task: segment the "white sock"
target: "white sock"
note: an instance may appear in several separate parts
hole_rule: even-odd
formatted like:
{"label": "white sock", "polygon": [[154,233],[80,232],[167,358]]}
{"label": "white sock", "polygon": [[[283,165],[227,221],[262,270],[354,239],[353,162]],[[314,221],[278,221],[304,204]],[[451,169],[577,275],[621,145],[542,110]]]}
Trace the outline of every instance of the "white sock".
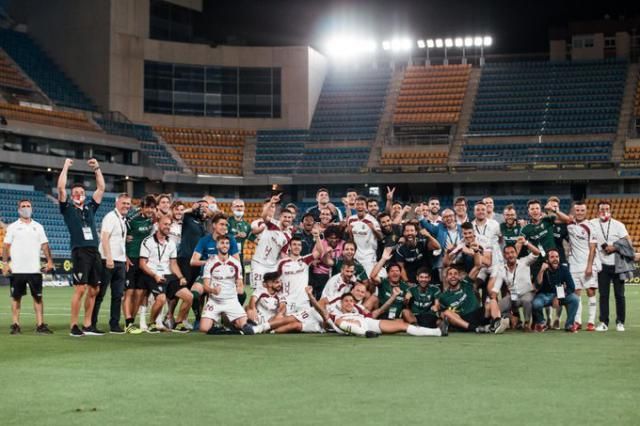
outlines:
{"label": "white sock", "polygon": [[347,321],[343,321],[339,326],[339,328],[348,334],[352,334],[358,336],[364,336],[366,332],[365,328],[357,324],[352,323]]}
{"label": "white sock", "polygon": [[577,311],[575,316],[574,321],[579,324],[582,324],[582,299],[580,294],[579,298],[579,302]]}
{"label": "white sock", "polygon": [[267,321],[267,323],[254,326],[254,330],[256,334],[266,333],[267,332],[271,330],[271,326]]}
{"label": "white sock", "polygon": [[141,326],[144,324],[146,324],[146,320],[147,306],[140,306],[138,312]]}
{"label": "white sock", "polygon": [[406,333],[413,336],[433,336],[437,337],[441,336],[441,330],[438,328],[430,328],[422,327],[411,325],[409,325],[407,329]]}
{"label": "white sock", "polygon": [[592,297],[588,297],[588,322],[594,324],[595,324],[596,317],[597,303],[597,297],[595,296],[590,296]]}

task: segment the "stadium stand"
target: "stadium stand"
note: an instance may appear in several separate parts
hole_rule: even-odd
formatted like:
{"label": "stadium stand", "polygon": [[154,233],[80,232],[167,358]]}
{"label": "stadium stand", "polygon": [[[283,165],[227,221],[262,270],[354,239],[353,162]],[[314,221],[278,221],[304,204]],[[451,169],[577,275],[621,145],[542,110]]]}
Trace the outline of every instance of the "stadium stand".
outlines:
{"label": "stadium stand", "polygon": [[394,124],[407,123],[440,123],[455,124],[458,120],[468,82],[471,65],[448,65],[446,66],[409,66],[405,72],[400,91],[393,120]]}
{"label": "stadium stand", "polygon": [[183,172],[183,168],[179,166],[176,160],[158,140],[154,134],[151,126],[111,120],[100,118],[94,119],[107,133],[119,136],[134,138],[140,141],[144,154],[152,160],[158,167],[167,172]]}
{"label": "stadium stand", "polygon": [[471,123],[468,132],[472,136],[504,135],[502,136],[606,133],[616,133],[626,77],[627,62],[622,60],[607,60],[603,61],[541,62],[488,63],[483,69]]}
{"label": "stadium stand", "polygon": [[32,90],[34,89],[32,85],[13,64],[8,58],[5,52],[0,48],[0,86],[15,88],[26,90]]}
{"label": "stadium stand", "polygon": [[495,144],[468,144],[463,147],[461,160],[463,164],[472,163],[479,167],[492,167],[502,164],[527,163],[558,163],[567,162],[571,163],[582,162],[608,162],[611,158],[612,141],[607,140],[594,141],[547,142],[525,143],[510,143],[506,142]]}
{"label": "stadium stand", "polygon": [[443,165],[447,163],[448,151],[439,150],[437,151],[383,151],[380,161],[380,166],[412,166],[435,165]]}
{"label": "stadium stand", "polygon": [[5,51],[36,84],[57,104],[61,106],[86,110],[96,110],[90,100],[64,73],[44,51],[25,33],[10,30],[0,29],[0,45]]}
{"label": "stadium stand", "polygon": [[208,129],[176,128],[159,126],[154,128],[178,153],[192,171],[197,174],[242,175],[243,150],[246,136],[253,136],[254,132],[250,131],[231,129],[220,130]]}
{"label": "stadium stand", "polygon": [[[57,258],[70,258],[69,236],[67,228],[60,213],[57,202],[42,192],[29,189],[13,189],[0,187],[0,216],[4,222],[8,224],[18,219],[17,204],[20,199],[28,199],[32,201],[33,210],[34,214],[33,218],[44,226],[53,256]],[[115,207],[115,198],[105,196],[96,216],[98,227],[105,215]]]}
{"label": "stadium stand", "polygon": [[0,115],[3,115],[6,119],[11,120],[11,119],[39,124],[80,130],[97,132],[100,130],[93,124],[92,124],[84,114],[78,112],[49,110],[24,106],[9,104],[4,104],[0,103]]}
{"label": "stadium stand", "polygon": [[309,132],[306,130],[261,130],[257,132],[256,138],[257,140],[256,151],[255,174],[290,174],[295,172],[302,157],[304,152],[304,147],[309,138]]}

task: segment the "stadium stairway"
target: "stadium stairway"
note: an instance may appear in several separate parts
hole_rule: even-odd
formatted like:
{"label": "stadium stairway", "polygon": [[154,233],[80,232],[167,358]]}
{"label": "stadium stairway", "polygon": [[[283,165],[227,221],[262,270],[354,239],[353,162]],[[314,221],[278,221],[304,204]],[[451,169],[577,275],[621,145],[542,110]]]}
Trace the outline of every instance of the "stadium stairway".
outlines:
{"label": "stadium stairway", "polygon": [[625,150],[625,142],[631,130],[635,124],[635,117],[634,110],[637,87],[639,82],[638,73],[640,68],[637,62],[629,65],[623,98],[621,106],[617,133],[614,142],[612,153],[612,161],[616,163],[623,161]]}
{"label": "stadium stairway", "polygon": [[171,155],[172,158],[176,161],[177,165],[181,168],[183,173],[193,173],[192,171],[186,163],[174,148],[174,147],[165,140],[159,132],[153,132],[156,139],[158,145],[162,146],[167,153]]}
{"label": "stadium stairway", "polygon": [[255,175],[255,165],[257,149],[257,136],[249,136],[245,138],[245,142],[243,158],[243,173],[245,177],[251,177]]}
{"label": "stadium stairway", "polygon": [[448,161],[449,165],[454,165],[459,163],[461,155],[462,147],[465,142],[464,136],[468,131],[469,126],[473,112],[475,99],[477,94],[481,75],[481,68],[472,68],[469,76],[469,80],[462,107],[453,142],[450,147]]}
{"label": "stadium stairway", "polygon": [[380,121],[377,134],[370,152],[369,158],[367,165],[370,169],[379,166],[382,153],[382,149],[385,142],[389,135],[392,128],[394,111],[395,111],[405,71],[401,69],[394,71],[389,84],[389,88],[385,102],[385,107],[382,115]]}

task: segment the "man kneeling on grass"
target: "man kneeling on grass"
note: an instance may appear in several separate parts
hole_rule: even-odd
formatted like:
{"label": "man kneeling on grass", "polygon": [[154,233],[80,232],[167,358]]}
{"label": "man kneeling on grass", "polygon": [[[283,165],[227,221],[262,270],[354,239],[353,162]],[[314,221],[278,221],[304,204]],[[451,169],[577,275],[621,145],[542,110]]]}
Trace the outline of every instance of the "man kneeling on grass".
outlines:
{"label": "man kneeling on grass", "polygon": [[181,323],[187,317],[192,301],[192,296],[187,287],[187,281],[182,275],[177,263],[177,250],[174,242],[169,239],[170,230],[172,219],[168,216],[159,219],[157,223],[158,231],[142,241],[140,252],[140,269],[144,273],[143,280],[146,290],[154,294],[155,301],[151,309],[151,324],[146,331],[150,333],[159,333],[160,329],[156,321],[163,307],[167,300],[181,299],[182,303],[177,319],[176,325],[173,329],[174,332],[186,333],[190,331]]}
{"label": "man kneeling on grass", "polygon": [[[309,307],[303,308],[284,316],[286,303],[281,297],[282,285],[279,272],[269,272],[264,274],[263,279],[264,289],[251,297],[247,310],[248,319],[256,324],[253,329],[256,334],[271,332],[276,333],[293,333],[297,332],[310,333],[324,333],[323,319],[315,310]],[[305,290],[308,297],[313,299],[313,287],[307,286]]]}
{"label": "man kneeling on grass", "polygon": [[[447,290],[440,294],[436,306],[442,310],[442,317],[447,319],[455,331],[502,334],[508,327],[510,321],[506,317],[502,320],[497,302],[493,299],[487,299],[487,306],[483,309],[476,295],[473,282],[481,268],[477,265],[472,268],[467,277],[461,279],[459,271],[453,267],[448,267],[445,271],[445,277]],[[485,309],[490,314],[490,318],[485,318]]]}
{"label": "man kneeling on grass", "polygon": [[237,258],[229,256],[230,238],[225,235],[221,235],[216,238],[218,254],[209,258],[203,269],[203,276],[204,291],[209,297],[200,321],[200,332],[215,334],[214,331],[222,324],[221,320],[223,313],[237,330],[241,330],[243,334],[254,334],[253,329],[247,322],[247,316],[238,299],[238,295],[244,294],[244,288],[242,276],[242,266]]}

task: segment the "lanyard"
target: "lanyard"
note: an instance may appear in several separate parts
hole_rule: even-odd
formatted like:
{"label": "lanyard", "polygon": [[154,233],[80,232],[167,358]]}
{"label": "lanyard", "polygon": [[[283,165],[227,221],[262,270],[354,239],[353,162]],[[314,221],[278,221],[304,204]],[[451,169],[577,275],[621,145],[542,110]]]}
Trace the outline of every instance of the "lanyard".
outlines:
{"label": "lanyard", "polygon": [[126,226],[127,225],[123,225],[124,221],[124,218],[120,216],[118,212],[114,208],[114,211],[118,220],[119,225],[121,230],[121,234],[123,239],[125,238]]}
{"label": "lanyard", "polygon": [[[512,275],[511,278],[512,287],[516,288],[515,287],[515,281],[517,273],[518,266],[517,261]],[[509,272],[508,267],[509,266],[505,265],[505,271],[508,278]]]}
{"label": "lanyard", "polygon": [[[166,243],[161,245],[159,241],[156,241],[157,243],[156,247],[158,256],[158,262],[161,263],[162,263],[162,258],[164,254],[166,251],[168,244],[168,242],[164,242]],[[164,246],[163,247],[162,253],[160,250],[160,245]]]}
{"label": "lanyard", "polygon": [[451,245],[456,246],[459,240],[459,236],[456,228],[455,235],[456,237],[455,242],[451,237],[451,233],[448,229],[447,232],[447,240],[448,240],[453,244]]}
{"label": "lanyard", "polygon": [[604,229],[602,225],[602,221],[599,221],[599,224],[606,243],[608,244],[608,237],[609,239],[611,220],[613,219],[609,219],[608,221],[607,232],[605,235]]}
{"label": "lanyard", "polygon": [[[486,223],[481,234],[483,236],[485,236],[486,230],[488,226],[488,222],[487,224]],[[477,233],[480,234],[480,231],[477,225],[478,224],[474,224],[474,226],[476,230]]]}

